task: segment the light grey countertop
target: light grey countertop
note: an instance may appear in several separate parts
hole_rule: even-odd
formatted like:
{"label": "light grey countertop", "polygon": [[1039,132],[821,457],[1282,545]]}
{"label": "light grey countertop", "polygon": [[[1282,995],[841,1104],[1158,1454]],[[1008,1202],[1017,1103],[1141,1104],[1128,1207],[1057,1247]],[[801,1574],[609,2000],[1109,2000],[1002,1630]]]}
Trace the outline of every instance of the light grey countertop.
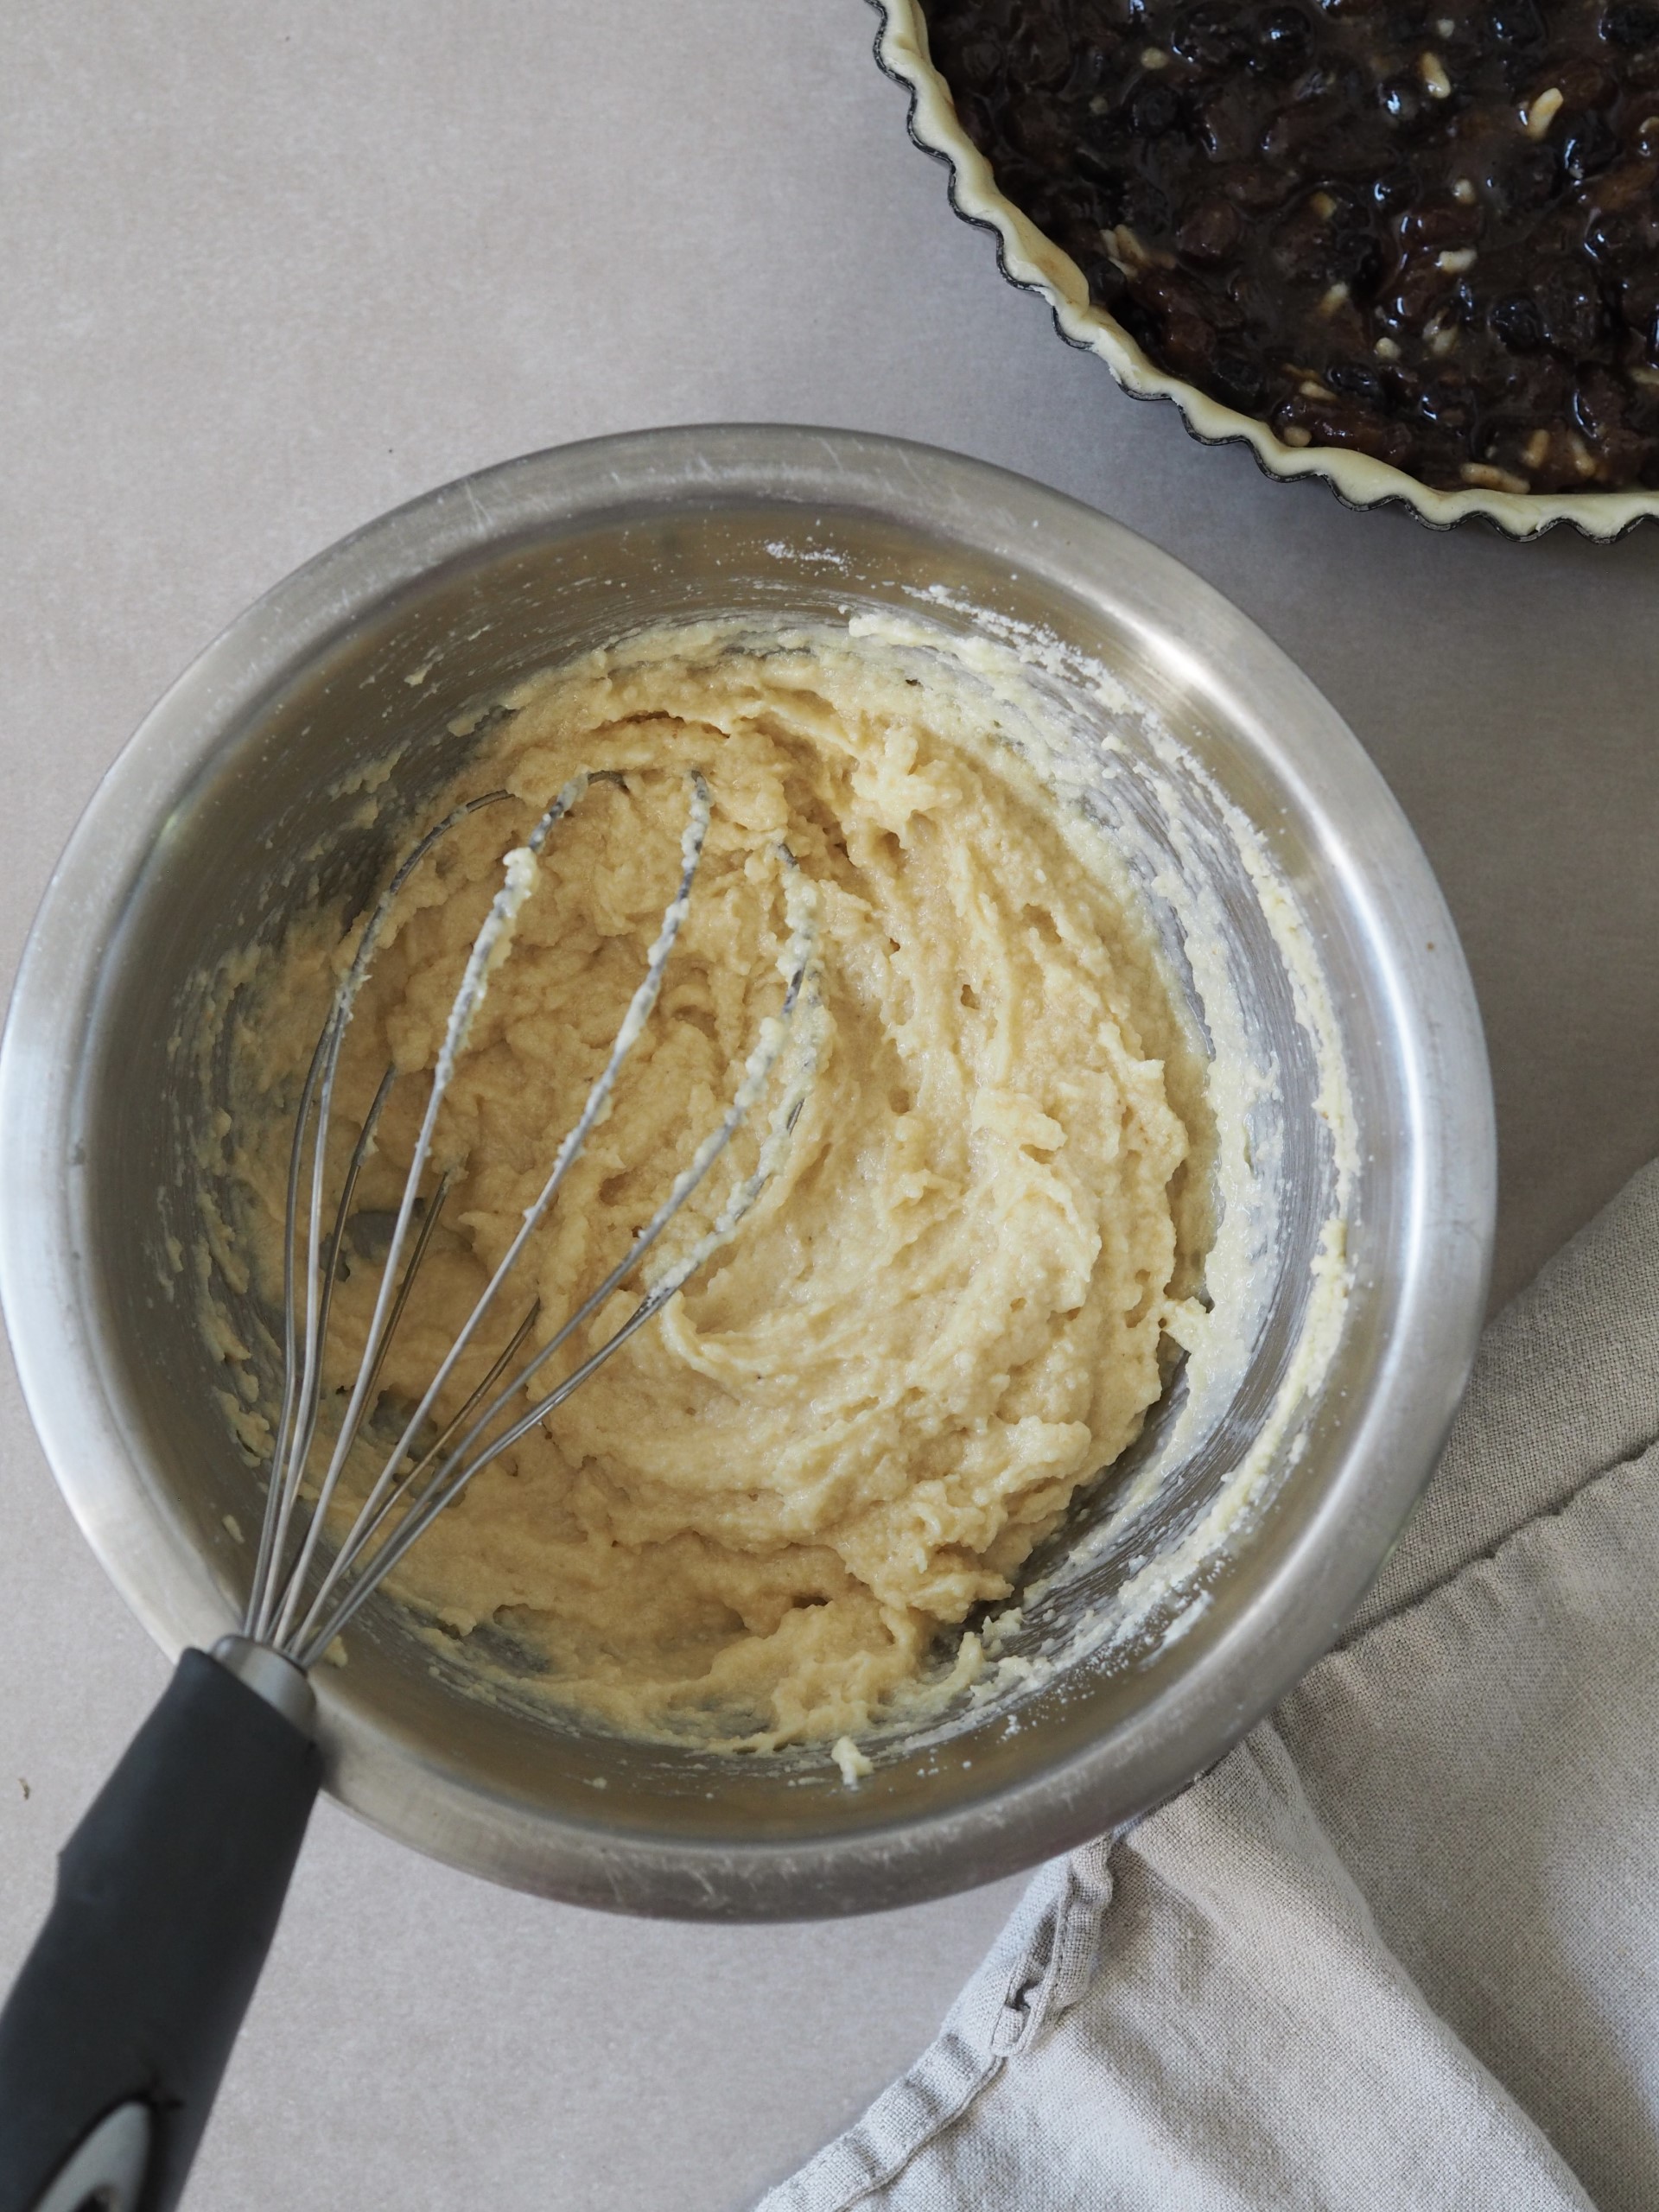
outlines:
{"label": "light grey countertop", "polygon": [[[1659,529],[1605,549],[1558,534],[1530,548],[1344,510],[1322,489],[1270,485],[1241,451],[1198,449],[1168,409],[1133,404],[995,274],[991,244],[948,213],[943,172],[907,143],[902,96],[869,59],[874,18],[859,0],[292,0],[279,9],[244,0],[14,0],[0,15],[0,645],[8,802],[0,820],[0,952],[9,974],[54,857],[97,779],[155,696],[217,629],[278,576],[357,524],[438,480],[544,444],[649,424],[722,418],[804,421],[892,431],[994,459],[1093,502],[1183,558],[1262,623],[1337,702],[1392,783],[1440,874],[1471,960],[1489,1028],[1503,1156],[1496,1295],[1513,1291],[1659,1144]],[[1009,1908],[1017,1883],[902,1914],[829,1926],[723,1930],[619,1921],[508,1895],[416,1859],[324,1807],[188,2199],[201,2212],[334,2205],[415,2212],[477,2202],[503,2212],[735,2212],[842,2125],[919,2050]],[[21,1953],[48,1899],[54,1850],[165,1679],[166,1667],[106,1585],[58,1501],[8,1369],[0,1441],[0,1976]]]}

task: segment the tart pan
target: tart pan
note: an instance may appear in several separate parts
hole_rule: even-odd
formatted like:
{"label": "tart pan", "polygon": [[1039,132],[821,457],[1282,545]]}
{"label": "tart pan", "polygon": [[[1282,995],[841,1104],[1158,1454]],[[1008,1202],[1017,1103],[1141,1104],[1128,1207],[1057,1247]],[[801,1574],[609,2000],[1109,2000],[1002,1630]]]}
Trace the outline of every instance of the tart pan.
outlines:
{"label": "tart pan", "polygon": [[882,70],[910,92],[909,131],[913,142],[950,165],[951,205],[965,220],[995,232],[1001,271],[1010,282],[1046,299],[1064,339],[1103,358],[1120,387],[1135,397],[1172,401],[1193,438],[1204,444],[1245,443],[1265,474],[1280,480],[1309,478],[1325,484],[1349,506],[1404,508],[1430,527],[1443,530],[1477,517],[1516,539],[1533,537],[1562,523],[1594,539],[1612,540],[1659,512],[1659,492],[1513,493],[1476,488],[1452,492],[1428,487],[1399,468],[1365,454],[1327,445],[1294,448],[1281,442],[1266,423],[1235,410],[1156,366],[1119,322],[1091,302],[1086,280],[1075,261],[1000,191],[992,168],[958,119],[949,85],[930,60],[925,22],[918,0],[871,0],[881,19],[874,49]]}

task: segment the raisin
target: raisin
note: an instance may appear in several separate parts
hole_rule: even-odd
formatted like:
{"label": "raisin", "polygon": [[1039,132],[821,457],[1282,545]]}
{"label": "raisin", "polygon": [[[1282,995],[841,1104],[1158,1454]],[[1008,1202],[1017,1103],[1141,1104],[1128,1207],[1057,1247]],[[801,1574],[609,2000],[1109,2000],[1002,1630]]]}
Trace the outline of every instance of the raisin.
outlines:
{"label": "raisin", "polygon": [[1176,129],[1181,119],[1181,104],[1179,95],[1170,87],[1154,80],[1141,84],[1133,95],[1128,110],[1128,127],[1139,139],[1156,138]]}
{"label": "raisin", "polygon": [[1179,251],[1193,260],[1210,265],[1219,265],[1231,254],[1243,234],[1243,222],[1236,207],[1224,198],[1211,197],[1197,204],[1187,215],[1175,235]]}
{"label": "raisin", "polygon": [[1019,28],[1010,49],[1014,62],[1025,83],[1044,86],[1057,86],[1068,76],[1071,64],[1071,41],[1063,24],[1052,17],[1046,19],[1033,11]]}
{"label": "raisin", "polygon": [[1131,295],[1124,299],[1115,311],[1116,319],[1128,334],[1149,356],[1155,358],[1160,332],[1156,317]]}
{"label": "raisin", "polygon": [[1514,48],[1541,45],[1548,35],[1543,17],[1535,0],[1497,0],[1487,18],[1493,35],[1499,44]]}
{"label": "raisin", "polygon": [[1264,213],[1281,205],[1298,187],[1299,180],[1294,167],[1276,167],[1259,162],[1237,169],[1227,178],[1225,188],[1230,198],[1247,213]]}
{"label": "raisin", "polygon": [[1402,247],[1440,250],[1465,245],[1478,238],[1483,225],[1480,207],[1448,198],[1421,200],[1402,216],[1398,233]]}
{"label": "raisin", "polygon": [[1370,232],[1356,227],[1344,226],[1333,232],[1331,242],[1330,267],[1333,277],[1347,283],[1352,295],[1363,298],[1373,296],[1382,282],[1385,272],[1384,256],[1380,244]]}
{"label": "raisin", "polygon": [[1279,6],[1270,9],[1261,20],[1259,34],[1261,44],[1279,60],[1295,54],[1299,63],[1312,41],[1313,28],[1307,17],[1300,9],[1290,6]]}
{"label": "raisin", "polygon": [[1090,297],[1095,304],[1116,314],[1125,295],[1127,282],[1122,271],[1115,263],[1103,256],[1090,262],[1085,270]]}
{"label": "raisin", "polygon": [[1517,213],[1535,213],[1547,207],[1563,189],[1563,175],[1560,160],[1554,148],[1547,144],[1530,147],[1512,156],[1497,181],[1500,199],[1510,212]]}
{"label": "raisin", "polygon": [[1624,390],[1605,368],[1592,365],[1581,372],[1573,399],[1573,412],[1584,433],[1597,445],[1615,452],[1628,442],[1630,435],[1626,420],[1628,400]]}
{"label": "raisin", "polygon": [[1581,184],[1609,166],[1619,154],[1618,142],[1605,116],[1599,110],[1591,109],[1573,118],[1563,136],[1560,150],[1561,166],[1566,175],[1575,184]]}
{"label": "raisin", "polygon": [[1630,218],[1615,211],[1596,211],[1586,224],[1585,237],[1586,251],[1599,265],[1615,269],[1630,256],[1636,243],[1635,227]]}
{"label": "raisin", "polygon": [[1361,400],[1379,410],[1386,406],[1389,397],[1387,381],[1381,372],[1368,365],[1355,363],[1335,363],[1325,371],[1325,381],[1333,391]]}
{"label": "raisin", "polygon": [[1536,302],[1529,296],[1517,293],[1497,302],[1489,309],[1488,323],[1503,345],[1516,353],[1540,352],[1547,342],[1544,318]]}
{"label": "raisin", "polygon": [[1253,411],[1260,405],[1265,391],[1265,378],[1261,367],[1244,353],[1219,350],[1210,365],[1210,383],[1219,390],[1217,395],[1244,411]]}
{"label": "raisin", "polygon": [[1403,78],[1395,78],[1384,81],[1379,88],[1378,101],[1386,118],[1395,126],[1408,128],[1421,118],[1425,110],[1426,97],[1418,86]]}
{"label": "raisin", "polygon": [[982,91],[995,85],[1000,74],[1001,61],[1001,51],[995,41],[987,38],[975,38],[964,41],[957,52],[957,67],[961,80],[974,91]]}
{"label": "raisin", "polygon": [[1560,60],[1551,68],[1551,79],[1562,94],[1565,105],[1569,111],[1608,105],[1617,95],[1617,79],[1591,55],[1580,55]]}
{"label": "raisin", "polygon": [[1434,311],[1447,305],[1452,287],[1446,275],[1431,262],[1413,264],[1406,269],[1388,305],[1391,321],[1408,326],[1426,323]]}
{"label": "raisin", "polygon": [[1249,43],[1231,8],[1218,4],[1218,0],[1201,0],[1201,4],[1188,10],[1178,22],[1170,42],[1173,52],[1207,70],[1224,70],[1249,53]]}
{"label": "raisin", "polygon": [[1076,144],[1073,158],[1077,169],[1102,194],[1101,223],[1109,228],[1123,220],[1130,181],[1124,143],[1116,132],[1103,129]]}
{"label": "raisin", "polygon": [[1113,56],[1104,45],[1092,45],[1082,48],[1074,57],[1071,67],[1062,88],[1062,97],[1071,103],[1084,103],[1105,92],[1111,80]]}
{"label": "raisin", "polygon": [[1471,402],[1468,387],[1462,380],[1444,376],[1427,382],[1418,397],[1417,411],[1422,418],[1440,428],[1455,429],[1466,426],[1471,419]]}
{"label": "raisin", "polygon": [[1605,327],[1605,312],[1599,292],[1570,270],[1551,270],[1540,279],[1535,289],[1548,344],[1560,352],[1580,359],[1592,353],[1601,337]]}
{"label": "raisin", "polygon": [[1294,418],[1311,432],[1316,442],[1361,451],[1379,458],[1395,458],[1410,442],[1402,427],[1384,420],[1356,399],[1313,401],[1295,410]]}
{"label": "raisin", "polygon": [[1627,162],[1603,175],[1597,187],[1595,200],[1599,210],[1620,212],[1642,210],[1649,200],[1656,181],[1659,180],[1659,165],[1650,161]]}
{"label": "raisin", "polygon": [[1370,196],[1379,211],[1385,214],[1391,214],[1408,206],[1417,188],[1416,177],[1409,168],[1400,168],[1389,170],[1374,180],[1370,187]]}
{"label": "raisin", "polygon": [[1244,159],[1254,152],[1257,133],[1255,118],[1246,103],[1232,89],[1208,99],[1199,110],[1197,129],[1198,144],[1211,162],[1224,163]]}
{"label": "raisin", "polygon": [[1602,16],[1599,28],[1602,38],[1614,47],[1629,51],[1637,50],[1659,43],[1659,8],[1636,3],[1636,0],[1624,0],[1624,3],[1613,6]]}

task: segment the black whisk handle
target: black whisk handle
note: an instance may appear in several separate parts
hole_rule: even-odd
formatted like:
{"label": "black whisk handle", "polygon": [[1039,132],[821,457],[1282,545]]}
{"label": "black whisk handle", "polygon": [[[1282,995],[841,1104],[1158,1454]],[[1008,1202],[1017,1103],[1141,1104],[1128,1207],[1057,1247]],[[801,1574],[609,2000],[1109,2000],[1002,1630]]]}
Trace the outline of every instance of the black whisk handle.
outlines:
{"label": "black whisk handle", "polygon": [[212,1656],[188,1649],[170,1684],[60,1854],[55,1900],[0,2015],[0,2212],[79,2212],[86,2202],[117,2212],[168,2212],[177,2201],[279,1916],[321,1778],[321,1757],[312,1737]]}

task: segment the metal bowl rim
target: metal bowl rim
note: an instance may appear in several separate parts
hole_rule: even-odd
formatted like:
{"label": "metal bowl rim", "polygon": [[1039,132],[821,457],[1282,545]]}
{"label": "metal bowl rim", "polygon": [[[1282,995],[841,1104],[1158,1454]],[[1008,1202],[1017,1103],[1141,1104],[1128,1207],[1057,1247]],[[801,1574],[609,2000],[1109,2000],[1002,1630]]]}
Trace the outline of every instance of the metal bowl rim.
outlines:
{"label": "metal bowl rim", "polygon": [[[1329,1645],[1373,1577],[1428,1474],[1472,1360],[1487,1283],[1496,1186],[1491,1101],[1478,1016],[1453,925],[1421,850],[1382,780],[1334,709],[1254,624],[1170,556],[1082,504],[991,465],[891,438],[797,427],[721,425],[633,433],[531,454],[432,490],[336,543],[275,587],[207,646],[152,709],[99,785],[50,880],[21,963],[0,1055],[0,1288],[23,1391],[55,1478],[82,1531],[130,1605],[168,1652],[230,1625],[205,1570],[149,1510],[133,1447],[103,1389],[79,1280],[73,1189],[80,1164],[63,1155],[86,1014],[118,911],[169,808],[215,745],[289,674],[434,569],[641,500],[863,506],[891,521],[908,507],[918,531],[992,537],[1068,571],[1086,597],[1090,565],[1113,573],[1116,611],[1172,639],[1200,631],[1233,693],[1270,704],[1275,762],[1341,855],[1342,895],[1380,956],[1388,982],[1380,1007],[1407,1071],[1413,1116],[1411,1223],[1390,1338],[1318,1505],[1250,1611],[1151,1708],[1006,1792],[941,1815],[835,1837],[677,1843],[477,1801],[437,1767],[391,1743],[397,1788],[353,1784],[341,1801],[418,1848],[514,1885],[600,1906],[723,1918],[811,1917],[916,1902],[1015,1870],[1144,1813],[1216,1760]],[[324,1682],[319,1685],[335,1751],[387,1748]]]}

